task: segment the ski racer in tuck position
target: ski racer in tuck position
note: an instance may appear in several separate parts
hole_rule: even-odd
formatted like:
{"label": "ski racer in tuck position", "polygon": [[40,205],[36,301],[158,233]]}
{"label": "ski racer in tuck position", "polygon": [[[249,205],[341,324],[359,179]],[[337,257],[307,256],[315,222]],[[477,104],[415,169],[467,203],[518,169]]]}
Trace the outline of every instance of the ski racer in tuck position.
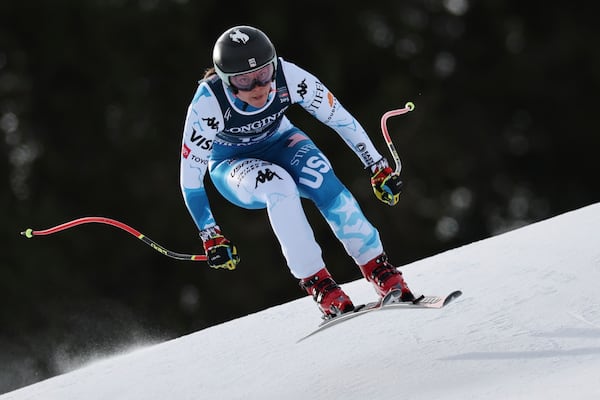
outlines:
{"label": "ski racer in tuck position", "polygon": [[354,197],[336,176],[328,159],[308,136],[289,121],[284,112],[293,104],[298,104],[313,116],[336,132],[371,172],[371,185],[378,199],[389,205],[395,205],[398,201],[402,183],[376,148],[361,125],[317,78],[300,67],[277,56],[272,42],[261,30],[247,26],[236,26],[225,31],[216,41],[213,51],[213,67],[207,70],[196,91],[187,112],[183,134],[180,171],[180,182],[185,203],[200,233],[208,264],[214,268],[235,269],[240,260],[236,246],[227,239],[213,217],[203,182],[207,169],[215,186],[222,196],[237,206],[248,209],[266,209],[272,227],[292,275],[299,280],[300,286],[317,302],[325,320],[353,310],[354,306],[350,298],[334,280],[325,266],[321,251],[301,205],[301,196],[313,201],[348,254],[358,266],[364,277],[373,284],[377,293],[382,297],[392,289],[402,289],[402,301],[412,301],[414,297],[400,272],[388,262],[378,231],[365,217]]}

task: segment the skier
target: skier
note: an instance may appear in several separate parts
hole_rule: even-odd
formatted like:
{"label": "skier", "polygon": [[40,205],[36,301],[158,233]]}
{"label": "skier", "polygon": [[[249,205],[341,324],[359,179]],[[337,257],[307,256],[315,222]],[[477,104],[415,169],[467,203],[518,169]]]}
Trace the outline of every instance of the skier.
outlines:
{"label": "skier", "polygon": [[377,198],[390,206],[398,203],[402,182],[389,166],[387,161],[376,149],[364,129],[317,78],[303,69],[277,56],[273,44],[263,32],[251,26],[236,26],[225,31],[217,40],[213,49],[213,67],[207,70],[196,91],[187,112],[183,134],[180,171],[180,182],[185,203],[200,233],[208,264],[214,268],[235,269],[240,260],[236,246],[226,238],[213,217],[203,183],[206,169],[219,193],[236,206],[248,209],[266,209],[270,222],[291,272],[303,289],[317,302],[325,320],[355,309],[352,301],[331,276],[324,263],[321,252],[301,205],[301,196],[314,202],[349,255],[359,267],[364,277],[372,284],[381,297],[393,289],[402,289],[402,301],[412,301],[414,297],[399,271],[388,262],[378,232],[364,216],[355,198],[336,176],[328,159],[308,136],[289,121],[284,112],[293,104],[298,104],[314,117],[335,131],[356,154],[371,174],[371,184]]}

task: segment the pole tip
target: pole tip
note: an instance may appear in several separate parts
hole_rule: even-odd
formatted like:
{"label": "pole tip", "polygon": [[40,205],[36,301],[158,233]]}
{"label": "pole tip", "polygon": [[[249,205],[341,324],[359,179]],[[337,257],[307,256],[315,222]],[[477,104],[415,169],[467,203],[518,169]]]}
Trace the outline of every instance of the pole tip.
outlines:
{"label": "pole tip", "polygon": [[413,102],[407,102],[405,106],[410,111],[414,110],[415,106]]}
{"label": "pole tip", "polygon": [[33,229],[29,228],[24,231],[20,234],[28,238],[32,238],[34,236],[33,233]]}

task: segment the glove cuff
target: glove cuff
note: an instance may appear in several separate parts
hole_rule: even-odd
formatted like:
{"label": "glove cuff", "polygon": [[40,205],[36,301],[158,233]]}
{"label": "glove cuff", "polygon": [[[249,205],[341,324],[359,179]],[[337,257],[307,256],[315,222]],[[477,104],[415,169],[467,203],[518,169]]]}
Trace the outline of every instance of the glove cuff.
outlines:
{"label": "glove cuff", "polygon": [[384,168],[389,168],[389,164],[386,158],[384,157],[382,157],[379,161],[369,167],[372,173],[374,174],[381,170],[386,169]]}
{"label": "glove cuff", "polygon": [[222,236],[220,228],[218,225],[213,225],[215,226],[209,227],[204,229],[199,232],[199,235],[203,242],[205,242],[214,238],[218,236]]}

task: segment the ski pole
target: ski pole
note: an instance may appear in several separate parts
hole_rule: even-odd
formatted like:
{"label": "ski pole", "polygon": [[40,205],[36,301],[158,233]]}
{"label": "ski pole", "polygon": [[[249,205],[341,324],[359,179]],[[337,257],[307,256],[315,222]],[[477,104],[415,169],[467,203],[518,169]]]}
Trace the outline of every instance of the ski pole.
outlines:
{"label": "ski pole", "polygon": [[393,116],[401,115],[414,110],[415,106],[412,102],[407,102],[404,108],[397,109],[388,111],[389,112],[384,113],[381,119],[381,129],[385,140],[389,149],[394,160],[396,165],[395,174],[399,174],[402,168],[401,161],[393,143],[388,131],[387,126],[387,119]]}
{"label": "ski pole", "polygon": [[163,247],[135,229],[124,223],[110,218],[102,217],[83,217],[43,230],[35,230],[28,228],[20,234],[28,238],[36,236],[41,236],[53,234],[82,224],[93,223],[100,223],[110,225],[121,229],[136,237],[160,253],[171,258],[179,260],[198,261],[204,261],[207,259],[206,255],[200,255],[186,254],[174,252]]}

